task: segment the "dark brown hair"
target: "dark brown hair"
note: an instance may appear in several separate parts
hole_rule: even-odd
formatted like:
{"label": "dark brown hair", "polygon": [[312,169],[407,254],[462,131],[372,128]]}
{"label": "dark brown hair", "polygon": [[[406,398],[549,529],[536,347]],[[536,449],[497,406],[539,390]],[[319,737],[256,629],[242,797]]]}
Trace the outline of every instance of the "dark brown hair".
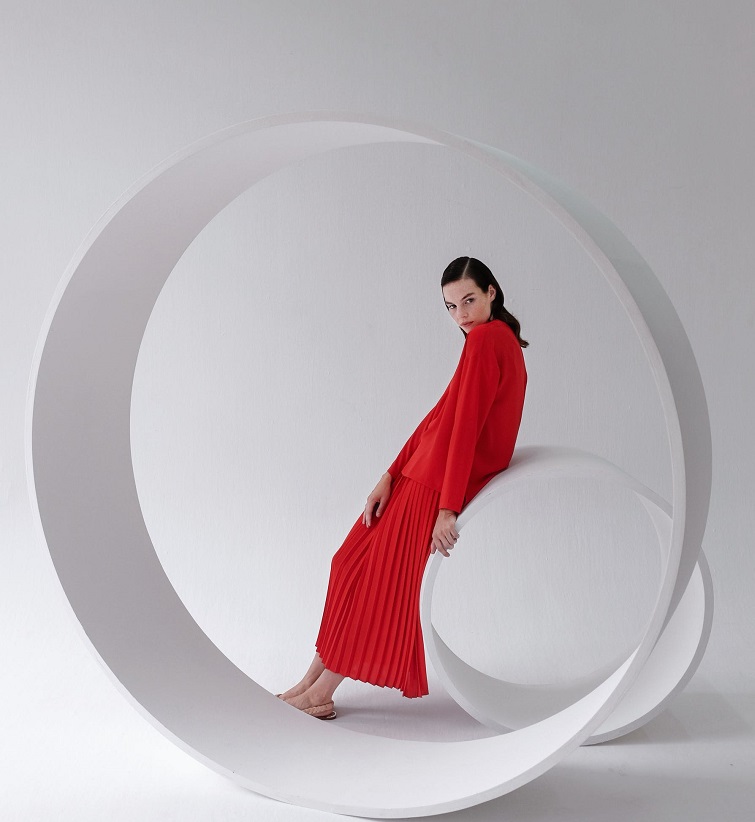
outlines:
{"label": "dark brown hair", "polygon": [[[493,285],[496,293],[491,305],[492,317],[499,319],[506,323],[513,331],[522,348],[528,347],[529,343],[521,337],[519,321],[504,307],[504,294],[496,279],[488,267],[478,259],[470,257],[459,257],[450,263],[443,273],[441,280],[441,290],[446,284],[466,278],[473,280],[480,290],[487,293],[489,285]],[[465,337],[467,333],[461,329]]]}

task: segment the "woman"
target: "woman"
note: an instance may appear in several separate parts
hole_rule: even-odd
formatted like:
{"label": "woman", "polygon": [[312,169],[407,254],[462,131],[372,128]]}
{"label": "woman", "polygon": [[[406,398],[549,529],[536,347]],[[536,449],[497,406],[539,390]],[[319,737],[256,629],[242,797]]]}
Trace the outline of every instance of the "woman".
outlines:
{"label": "woman", "polygon": [[327,595],[313,662],[301,682],[278,697],[319,719],[335,719],[332,695],[344,677],[400,689],[405,697],[420,697],[428,693],[419,605],[421,581],[428,558],[437,550],[446,558],[459,537],[455,524],[458,514],[490,479],[509,465],[520,423],[527,379],[522,349],[529,343],[521,338],[519,322],[504,308],[502,290],[488,267],[475,258],[459,257],[445,269],[440,283],[447,310],[466,338],[458,366],[443,395],[418,426],[367,499],[365,509],[332,559]]}

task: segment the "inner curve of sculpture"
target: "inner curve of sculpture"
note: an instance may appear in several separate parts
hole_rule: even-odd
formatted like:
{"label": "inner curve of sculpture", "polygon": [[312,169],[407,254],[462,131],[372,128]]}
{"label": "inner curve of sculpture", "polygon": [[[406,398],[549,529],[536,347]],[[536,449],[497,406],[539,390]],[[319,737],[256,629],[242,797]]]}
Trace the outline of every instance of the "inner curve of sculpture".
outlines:
{"label": "inner curve of sculpture", "polygon": [[[214,134],[165,161],[119,200],[92,231],[65,274],[48,311],[34,359],[27,415],[26,454],[32,502],[57,573],[86,642],[118,689],[151,724],[208,767],[261,794],[312,808],[361,816],[406,817],[453,811],[501,796],[542,774],[580,744],[611,738],[647,722],[690,677],[704,650],[711,621],[710,575],[700,550],[709,505],[711,468],[710,426],[700,374],[688,340],[672,304],[644,260],[615,226],[577,193],[513,155],[430,128],[364,115],[310,112],[256,120]],[[568,688],[541,691],[494,680],[467,666],[446,648],[429,623],[433,579],[438,570],[437,557],[428,570],[423,591],[423,613],[432,659],[450,693],[476,718],[501,732],[494,737],[438,744],[367,736],[294,712],[235,667],[200,630],[173,589],[155,553],[139,505],[130,453],[130,403],[132,379],[145,327],[163,285],[185,249],[214,216],[247,188],[287,164],[336,148],[383,142],[411,142],[448,147],[480,162],[534,198],[572,233],[614,290],[640,339],[659,393],[671,454],[673,497],[671,507],[601,458],[555,448],[519,449],[509,469],[494,479],[458,518],[459,528],[495,495],[527,477],[587,475],[625,484],[642,499],[659,535],[664,565],[656,602],[639,645],[619,667]]]}

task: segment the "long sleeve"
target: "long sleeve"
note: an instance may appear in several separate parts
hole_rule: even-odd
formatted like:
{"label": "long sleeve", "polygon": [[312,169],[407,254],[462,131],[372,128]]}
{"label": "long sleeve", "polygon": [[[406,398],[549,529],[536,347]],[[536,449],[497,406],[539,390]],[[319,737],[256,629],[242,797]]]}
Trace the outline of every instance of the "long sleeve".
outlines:
{"label": "long sleeve", "polygon": [[491,341],[484,332],[473,330],[468,336],[466,342],[466,354],[462,372],[439,503],[439,507],[461,513],[479,437],[496,395],[501,377],[501,371]]}
{"label": "long sleeve", "polygon": [[392,464],[386,471],[395,479],[409,460],[416,449],[424,432],[428,425],[441,409],[445,401],[449,388],[447,387],[443,394],[435,405],[426,415],[406,442]]}

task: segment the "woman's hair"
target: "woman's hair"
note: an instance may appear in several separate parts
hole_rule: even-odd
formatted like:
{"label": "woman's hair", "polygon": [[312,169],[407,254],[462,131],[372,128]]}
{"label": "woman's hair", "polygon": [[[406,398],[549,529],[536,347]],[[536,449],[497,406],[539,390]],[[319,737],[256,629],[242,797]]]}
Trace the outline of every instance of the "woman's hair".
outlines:
{"label": "woman's hair", "polygon": [[[466,278],[473,280],[480,290],[487,293],[489,285],[493,285],[496,293],[491,305],[493,318],[499,319],[506,323],[513,331],[522,349],[530,344],[520,336],[520,323],[504,306],[504,294],[493,274],[487,266],[478,259],[470,257],[459,257],[450,263],[443,273],[441,280],[441,290],[446,284]],[[466,333],[462,328],[462,332],[466,338]]]}

